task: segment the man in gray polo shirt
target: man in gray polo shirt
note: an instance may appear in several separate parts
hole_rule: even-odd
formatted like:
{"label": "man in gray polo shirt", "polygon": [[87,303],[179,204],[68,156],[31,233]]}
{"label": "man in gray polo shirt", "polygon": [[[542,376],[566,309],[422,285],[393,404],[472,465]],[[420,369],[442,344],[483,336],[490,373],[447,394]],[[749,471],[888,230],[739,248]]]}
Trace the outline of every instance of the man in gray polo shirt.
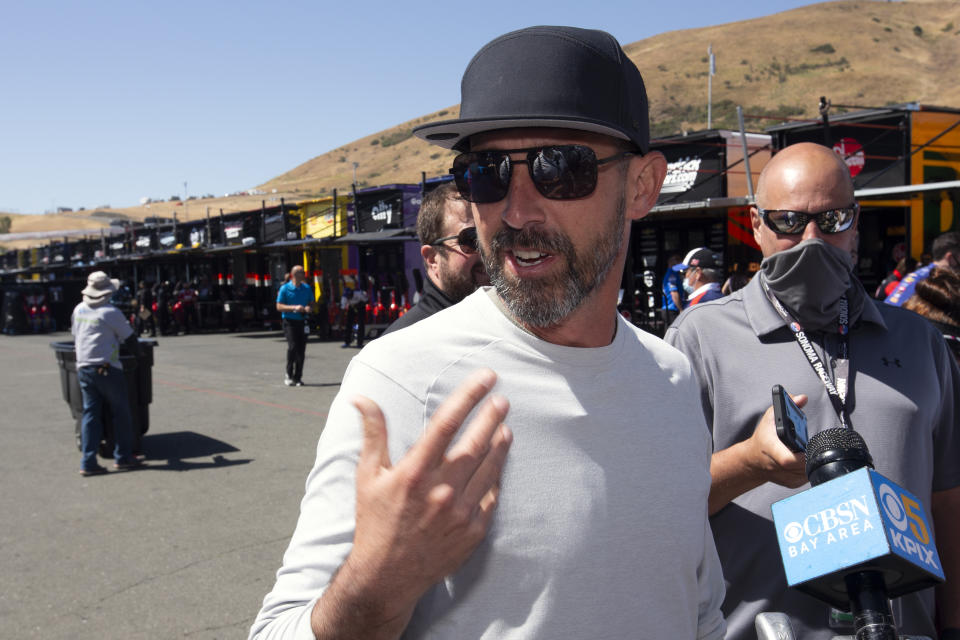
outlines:
{"label": "man in gray polo shirt", "polygon": [[120,343],[136,354],[139,349],[136,335],[123,313],[109,302],[112,295],[118,290],[119,281],[108,277],[106,273],[98,271],[89,275],[86,288],[82,290],[83,301],[76,306],[72,314],[72,330],[75,340],[77,374],[82,395],[83,413],[81,421],[81,436],[82,460],[80,475],[87,476],[103,474],[108,471],[97,463],[97,453],[102,435],[104,410],[109,409],[115,434],[114,469],[127,470],[142,466],[142,462],[132,454],[132,424],[125,377],[120,359]]}
{"label": "man in gray polo shirt", "polygon": [[[804,142],[782,150],[769,162],[759,180],[756,207],[751,210],[753,233],[765,257],[759,274],[744,288],[722,299],[692,307],[679,316],[664,338],[689,356],[700,383],[702,407],[713,436],[710,503],[711,524],[728,587],[723,609],[728,621],[728,638],[754,638],[754,617],[761,611],[782,611],[790,616],[799,639],[820,639],[849,632],[833,621],[844,618],[827,605],[787,587],[771,515],[771,504],[805,487],[804,455],[794,454],[778,441],[772,418],[771,387],[777,382],[796,397],[809,419],[810,434],[840,425],[841,417],[865,437],[878,471],[920,497],[935,523],[937,544],[947,577],[946,585],[901,597],[892,604],[900,632],[935,637],[939,631],[960,626],[960,566],[960,431],[960,373],[940,335],[918,316],[871,300],[853,274],[850,254],[859,216],[847,167],[829,148]],[[770,298],[778,299],[812,340],[839,393],[831,396],[804,356],[788,321],[775,310]],[[838,329],[844,303],[850,312],[846,340]],[[840,357],[844,341],[849,347],[848,359]],[[939,620],[934,622],[934,599]]]}

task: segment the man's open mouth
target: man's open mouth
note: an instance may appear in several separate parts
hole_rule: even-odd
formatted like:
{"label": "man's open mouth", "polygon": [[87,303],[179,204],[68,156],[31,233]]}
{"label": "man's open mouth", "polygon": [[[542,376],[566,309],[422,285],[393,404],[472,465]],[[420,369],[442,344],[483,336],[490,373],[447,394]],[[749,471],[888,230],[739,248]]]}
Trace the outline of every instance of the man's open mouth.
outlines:
{"label": "man's open mouth", "polygon": [[525,267],[532,266],[538,264],[551,255],[535,250],[515,250],[512,250],[518,264]]}

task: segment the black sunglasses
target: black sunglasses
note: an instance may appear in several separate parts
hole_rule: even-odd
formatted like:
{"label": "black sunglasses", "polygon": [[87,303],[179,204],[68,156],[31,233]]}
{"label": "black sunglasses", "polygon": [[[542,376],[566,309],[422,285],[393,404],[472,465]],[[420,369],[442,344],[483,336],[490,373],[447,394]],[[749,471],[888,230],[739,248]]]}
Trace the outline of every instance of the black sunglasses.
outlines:
{"label": "black sunglasses", "polygon": [[477,232],[475,227],[464,227],[458,234],[437,239],[430,246],[449,248],[443,243],[450,240],[454,240],[464,254],[474,254],[477,250]]}
{"label": "black sunglasses", "polygon": [[[539,193],[549,199],[562,200],[580,198],[590,195],[596,188],[599,166],[638,153],[634,152],[623,152],[600,160],[589,146],[575,145],[555,145],[524,149],[479,151],[462,153],[455,158],[450,172],[453,176],[460,194],[465,200],[475,203],[493,203],[501,200],[507,195],[514,163],[526,163],[530,177]],[[525,160],[511,159],[510,154],[526,153]]]}
{"label": "black sunglasses", "polygon": [[788,210],[766,210],[758,207],[757,210],[765,224],[776,233],[786,235],[793,235],[802,234],[810,220],[815,220],[817,225],[822,232],[828,234],[835,234],[848,230],[853,224],[859,212],[859,204],[855,203],[848,207],[831,209],[816,213],[810,213]]}

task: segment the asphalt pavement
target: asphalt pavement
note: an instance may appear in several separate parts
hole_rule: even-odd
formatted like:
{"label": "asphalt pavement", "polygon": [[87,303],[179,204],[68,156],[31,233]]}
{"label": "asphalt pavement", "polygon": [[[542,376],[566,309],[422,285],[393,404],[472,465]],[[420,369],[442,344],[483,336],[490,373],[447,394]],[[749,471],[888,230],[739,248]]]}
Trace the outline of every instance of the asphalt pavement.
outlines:
{"label": "asphalt pavement", "polygon": [[69,408],[63,399],[52,341],[73,339],[68,333],[27,336],[0,336],[0,576],[0,638],[243,639],[273,580],[297,518],[306,476],[313,463],[317,439],[354,348],[343,349],[338,342],[308,342],[303,388],[283,386],[285,342],[278,331],[235,334],[206,334],[157,338],[149,432],[143,437],[147,468],[86,478],[79,476],[80,459]]}

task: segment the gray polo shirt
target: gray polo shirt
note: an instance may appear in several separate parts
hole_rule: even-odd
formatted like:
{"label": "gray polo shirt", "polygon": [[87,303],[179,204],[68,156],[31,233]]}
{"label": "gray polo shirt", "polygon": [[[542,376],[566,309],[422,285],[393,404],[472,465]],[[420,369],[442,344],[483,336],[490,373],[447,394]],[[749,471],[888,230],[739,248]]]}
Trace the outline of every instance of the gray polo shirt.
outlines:
{"label": "gray polo shirt", "polygon": [[71,330],[74,335],[77,367],[91,366],[107,364],[122,370],[119,352],[120,344],[133,334],[133,330],[121,311],[109,303],[93,307],[82,301],[75,308],[72,315],[72,326]]}
{"label": "gray polo shirt", "polygon": [[[915,313],[867,299],[860,319],[851,329],[849,346],[851,375],[847,404],[853,428],[862,434],[873,457],[876,470],[921,498],[929,516],[931,492],[960,486],[960,434],[956,425],[960,412],[960,371],[937,330]],[[688,355],[700,382],[702,407],[717,451],[750,437],[760,416],[771,406],[771,386],[779,382],[790,394],[806,393],[810,399],[805,408],[811,434],[838,425],[838,419],[822,383],[813,372],[791,332],[764,295],[756,277],[746,287],[722,299],[697,305],[682,313],[666,333],[665,340]],[[770,504],[809,487],[791,490],[769,482],[738,497],[710,519],[728,589],[723,611],[728,617],[728,638],[755,639],[754,618],[761,611],[788,612],[799,638],[827,638],[845,632],[827,630],[829,606],[787,587],[771,517]],[[898,598],[894,605],[901,632],[934,637],[932,589]],[[823,362],[832,368],[838,345],[837,334],[810,333]]]}

